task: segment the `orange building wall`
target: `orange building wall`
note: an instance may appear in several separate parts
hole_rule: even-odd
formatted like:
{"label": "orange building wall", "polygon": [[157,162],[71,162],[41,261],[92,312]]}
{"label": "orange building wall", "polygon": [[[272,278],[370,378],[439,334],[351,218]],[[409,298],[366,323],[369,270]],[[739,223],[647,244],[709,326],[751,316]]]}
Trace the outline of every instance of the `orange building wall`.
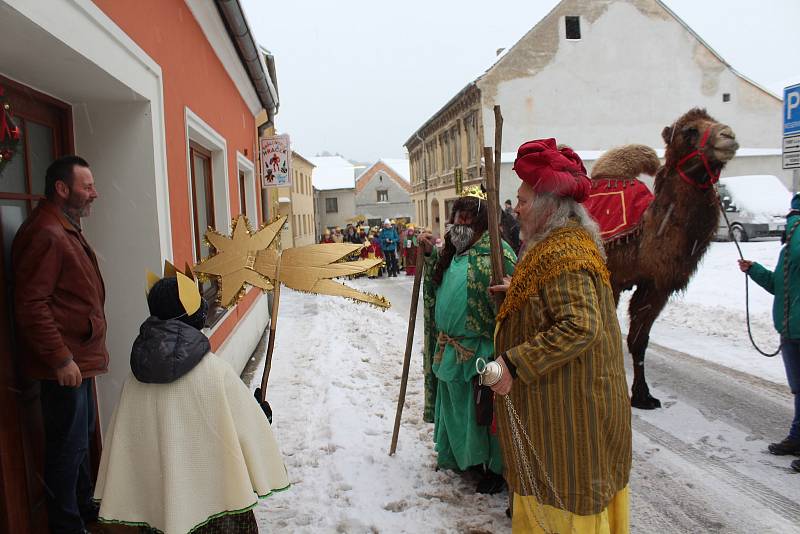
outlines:
{"label": "orange building wall", "polygon": [[[167,163],[174,261],[178,266],[193,260],[189,190],[187,170],[187,143],[183,108],[188,107],[227,140],[228,171],[231,213],[235,216],[239,214],[238,169],[236,159],[237,150],[253,161],[256,135],[255,119],[186,4],[181,0],[94,0],[95,4],[150,56],[162,68],[165,120]],[[251,291],[234,311],[216,330],[211,338],[212,350],[216,350],[255,301],[255,291]],[[256,195],[260,212],[260,195]]]}

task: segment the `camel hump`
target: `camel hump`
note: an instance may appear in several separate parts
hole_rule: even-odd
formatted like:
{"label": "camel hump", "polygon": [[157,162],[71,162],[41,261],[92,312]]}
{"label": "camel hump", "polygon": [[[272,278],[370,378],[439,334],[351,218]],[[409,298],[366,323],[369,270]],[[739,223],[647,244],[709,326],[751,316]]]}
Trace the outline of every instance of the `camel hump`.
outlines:
{"label": "camel hump", "polygon": [[629,144],[610,149],[599,158],[592,168],[591,179],[612,178],[636,178],[641,174],[654,176],[660,165],[660,161],[655,150],[648,146],[639,144]]}

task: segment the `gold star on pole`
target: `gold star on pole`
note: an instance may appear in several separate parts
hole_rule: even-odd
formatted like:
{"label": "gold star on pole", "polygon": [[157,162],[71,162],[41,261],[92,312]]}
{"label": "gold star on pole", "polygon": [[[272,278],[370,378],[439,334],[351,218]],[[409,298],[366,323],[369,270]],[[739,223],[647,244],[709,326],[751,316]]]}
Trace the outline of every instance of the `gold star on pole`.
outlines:
{"label": "gold star on pole", "polygon": [[233,222],[232,237],[223,235],[210,228],[206,231],[206,239],[216,251],[213,255],[199,262],[193,270],[197,273],[217,278],[220,286],[219,303],[227,308],[231,306],[241,297],[246,283],[264,290],[273,289],[270,281],[252,269],[256,255],[259,251],[268,247],[274,240],[286,217],[277,220],[254,233],[250,231],[248,222],[243,215]]}
{"label": "gold star on pole", "polygon": [[231,237],[225,236],[211,229],[206,233],[207,240],[216,250],[215,254],[197,264],[193,271],[219,279],[220,286],[220,303],[227,307],[232,306],[243,294],[246,283],[269,291],[276,282],[298,291],[344,297],[386,308],[390,306],[389,302],[383,297],[362,292],[332,280],[338,277],[349,277],[364,273],[382,262],[379,258],[353,261],[341,261],[363,248],[357,244],[323,244],[292,248],[281,252],[269,248],[286,220],[285,216],[276,220],[254,233],[250,231],[247,220],[242,215],[234,223]]}

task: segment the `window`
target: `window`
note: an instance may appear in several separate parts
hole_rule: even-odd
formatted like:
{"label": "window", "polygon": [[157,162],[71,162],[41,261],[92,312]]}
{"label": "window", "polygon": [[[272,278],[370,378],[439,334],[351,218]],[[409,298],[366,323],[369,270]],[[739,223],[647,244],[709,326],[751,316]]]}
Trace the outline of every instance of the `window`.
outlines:
{"label": "window", "polygon": [[447,134],[443,134],[440,138],[440,145],[442,149],[442,158],[443,162],[442,169],[446,171],[451,168],[450,147],[449,137]]}
{"label": "window", "polygon": [[209,247],[203,243],[203,237],[208,226],[215,227],[214,210],[213,187],[211,168],[211,153],[194,143],[190,143],[192,199],[193,203],[195,248],[195,261],[198,262],[209,255]]}
{"label": "window", "polygon": [[377,190],[377,202],[388,202],[388,190]]}
{"label": "window", "polygon": [[580,21],[580,16],[565,16],[566,39],[571,40],[581,40]]}
{"label": "window", "polygon": [[722,97],[722,101],[724,102],[728,102],[731,100],[731,96],[730,93],[723,93]]}
{"label": "window", "polygon": [[465,120],[465,126],[467,138],[467,158],[469,162],[474,162],[480,159],[477,134],[477,114],[473,111]]}
{"label": "window", "polygon": [[453,153],[453,167],[460,167],[461,163],[460,130],[457,126],[451,129],[451,145]]}
{"label": "window", "polygon": [[326,203],[326,213],[338,213],[338,199],[334,197],[335,198],[327,198],[325,199]]}
{"label": "window", "polygon": [[[215,228],[214,193],[211,159],[211,153],[207,150],[194,142],[190,142],[190,160],[192,207],[194,231],[194,253],[196,262],[210,255],[211,250],[203,238],[208,227]],[[214,324],[224,315],[225,309],[215,304],[219,288],[216,280],[199,284],[202,295],[210,304],[206,325],[210,326]]]}
{"label": "window", "polygon": [[[258,190],[255,175],[255,169],[253,164],[242,152],[236,151],[239,186],[240,213],[246,216],[252,227],[257,228],[259,224],[258,207],[257,200]],[[219,186],[215,184],[215,194]],[[216,219],[220,220],[219,212]],[[218,196],[216,204],[220,201]]]}
{"label": "window", "polygon": [[243,171],[239,171],[239,186],[240,208],[240,213],[248,217],[246,195],[247,182],[245,173]]}

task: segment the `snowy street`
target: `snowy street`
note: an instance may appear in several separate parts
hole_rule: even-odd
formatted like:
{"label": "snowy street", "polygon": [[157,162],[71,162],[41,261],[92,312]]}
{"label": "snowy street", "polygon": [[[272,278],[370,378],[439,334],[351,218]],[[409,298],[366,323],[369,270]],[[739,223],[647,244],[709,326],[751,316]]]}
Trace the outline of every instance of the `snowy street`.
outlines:
{"label": "snowy street", "polygon": [[[465,475],[435,471],[431,424],[422,423],[421,307],[397,455],[388,456],[401,372],[412,281],[412,277],[359,279],[347,283],[386,296],[394,306],[386,312],[344,300],[285,291],[282,295],[275,354],[268,396],[275,413],[273,429],[282,449],[293,488],[264,500],[256,511],[263,531],[322,532],[509,532],[511,522],[505,517],[506,493],[490,497],[474,495],[475,480]],[[750,532],[800,533],[800,477],[788,467],[792,457],[775,457],[766,452],[767,443],[784,438],[791,416],[791,399],[779,357],[768,360],[750,348],[744,321],[744,277],[735,266],[736,252],[733,243],[714,243],[685,294],[674,297],[655,325],[646,360],[652,394],[661,399],[664,408],[650,412],[633,410],[634,458],[631,481],[631,531],[639,533]],[[771,296],[751,282],[749,293],[756,341],[773,351],[778,341],[770,320]],[[742,244],[746,257],[773,267],[781,245],[777,240]],[[626,296],[618,313],[625,331]],[[260,369],[251,387],[260,379]]]}

